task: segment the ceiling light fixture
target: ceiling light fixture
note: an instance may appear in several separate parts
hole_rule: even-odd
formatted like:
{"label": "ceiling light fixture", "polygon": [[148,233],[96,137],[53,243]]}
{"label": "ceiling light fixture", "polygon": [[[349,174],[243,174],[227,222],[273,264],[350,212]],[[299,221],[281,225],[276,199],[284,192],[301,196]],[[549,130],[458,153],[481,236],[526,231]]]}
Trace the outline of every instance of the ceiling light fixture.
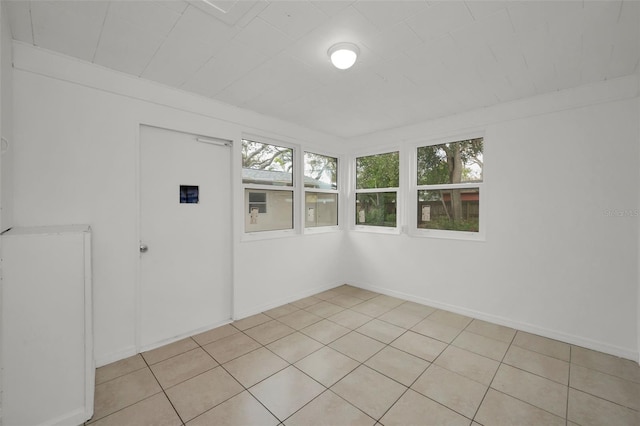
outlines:
{"label": "ceiling light fixture", "polygon": [[328,51],[329,56],[333,65],[337,68],[343,70],[347,69],[354,65],[355,62],[359,53],[359,48],[355,44],[351,43],[344,42],[333,45]]}

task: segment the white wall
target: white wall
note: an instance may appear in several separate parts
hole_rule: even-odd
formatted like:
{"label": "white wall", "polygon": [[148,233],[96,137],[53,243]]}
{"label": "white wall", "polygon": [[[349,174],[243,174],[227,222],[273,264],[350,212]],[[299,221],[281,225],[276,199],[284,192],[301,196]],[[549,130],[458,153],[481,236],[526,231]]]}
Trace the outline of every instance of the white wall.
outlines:
{"label": "white wall", "polygon": [[[638,80],[634,77],[547,95],[352,140],[347,147],[353,153],[366,147],[400,144],[478,129],[485,130],[486,164],[487,238],[485,242],[452,241],[350,232],[311,235],[256,241],[240,241],[245,213],[243,194],[237,185],[234,190],[234,252],[235,314],[241,317],[344,282],[365,286],[612,353],[638,359],[638,219],[605,216],[604,211],[632,209],[639,205],[640,167]],[[15,225],[49,225],[86,222],[94,228],[94,285],[96,356],[100,365],[135,352],[138,224],[137,172],[138,164],[138,124],[144,123],[234,140],[235,186],[240,180],[238,143],[243,131],[340,154],[346,151],[343,141],[287,123],[187,94],[15,42],[14,102],[15,190]]]}
{"label": "white wall", "polygon": [[[1,95],[0,116],[0,133],[4,140],[0,163],[0,195],[0,232],[12,227],[13,217],[12,192],[13,185],[12,182],[13,130],[12,131],[13,122],[12,106],[13,100],[13,89],[12,48],[11,36],[7,14],[0,10],[1,20],[0,26],[1,34],[0,39],[1,43],[0,50],[0,91]],[[4,9],[4,5],[0,9]]]}
{"label": "white wall", "polygon": [[[638,219],[632,215],[639,202],[639,171],[638,84],[634,77],[575,90],[562,92],[371,136],[353,141],[354,151],[366,145],[414,141],[449,134],[453,136],[462,129],[476,128],[485,131],[485,184],[483,198],[486,203],[486,241],[479,242],[378,235],[354,231],[349,233],[348,281],[402,295],[466,314],[638,360]],[[622,211],[632,212],[624,217],[608,216]]]}
{"label": "white wall", "polygon": [[[12,103],[13,99],[12,92],[13,88],[12,51],[11,37],[8,18],[4,8],[4,3],[0,3],[0,136],[7,141],[13,141],[12,126]],[[12,217],[10,200],[11,166],[10,157],[12,151],[8,145],[6,151],[0,155],[0,231],[4,230],[11,226]],[[0,331],[0,425],[3,423],[2,407],[3,395],[2,382],[3,372],[1,367],[3,363],[3,339]],[[3,288],[2,283],[2,270],[0,265],[0,305],[2,305]],[[0,330],[2,329],[2,315],[0,315]]]}
{"label": "white wall", "polygon": [[234,108],[22,44],[15,42],[15,225],[91,224],[93,231],[94,276],[95,352],[98,366],[135,352],[136,291],[138,283],[138,127],[141,123],[234,140],[235,191],[234,210],[235,248],[234,252],[235,316],[243,316],[341,283],[339,270],[317,266],[334,264],[343,238],[342,233],[308,236],[297,236],[266,241],[239,242],[244,219],[244,196],[237,186],[240,181],[240,137],[246,131],[275,139],[282,138],[317,150],[321,145],[339,150],[340,140],[290,124]]}

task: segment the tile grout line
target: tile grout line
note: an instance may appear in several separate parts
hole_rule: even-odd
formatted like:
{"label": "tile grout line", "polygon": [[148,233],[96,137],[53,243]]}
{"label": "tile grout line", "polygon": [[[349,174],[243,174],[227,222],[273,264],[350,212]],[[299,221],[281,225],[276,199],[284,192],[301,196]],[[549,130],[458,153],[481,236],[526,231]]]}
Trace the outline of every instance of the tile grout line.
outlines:
{"label": "tile grout line", "polygon": [[505,353],[504,353],[496,371],[494,374],[492,379],[488,385],[484,395],[477,407],[472,419],[473,422],[476,418],[489,391],[490,390],[496,375],[506,356],[514,341],[517,334],[517,330],[513,335]]}
{"label": "tile grout line", "polygon": [[[297,308],[293,311],[276,318],[269,315],[264,312],[260,313],[267,318],[265,322],[254,325],[243,330],[238,329],[233,323],[228,323],[231,327],[258,344],[260,346],[240,355],[226,361],[225,364],[263,348],[286,363],[285,367],[264,378],[250,387],[252,387],[270,378],[288,368],[293,367],[307,377],[320,384],[324,390],[296,410],[285,419],[281,419],[273,413],[246,387],[232,374],[222,364],[217,361],[215,357],[204,348],[205,345],[209,345],[235,334],[235,333],[201,344],[192,336],[188,337],[198,346],[171,356],[152,365],[155,365],[174,358],[197,349],[202,349],[209,357],[215,361],[218,365],[194,376],[171,386],[172,387],[176,386],[186,381],[210,371],[219,366],[239,384],[242,390],[194,417],[194,419],[201,416],[233,398],[245,391],[263,407],[276,419],[282,424],[288,419],[302,410],[322,395],[329,391],[354,408],[376,421],[376,424],[381,424],[380,421],[398,402],[411,389],[426,398],[468,419],[465,415],[411,388],[437,361],[448,348],[453,347],[493,361],[497,361],[498,365],[471,420],[478,422],[475,420],[487,396],[490,389],[510,397],[525,404],[543,411],[554,416],[558,415],[538,406],[492,387],[498,372],[500,368],[504,365],[539,378],[562,386],[566,386],[567,392],[565,412],[565,424],[569,424],[569,394],[572,389],[601,400],[629,410],[638,414],[638,410],[607,399],[598,395],[571,386],[571,375],[573,372],[574,363],[572,362],[574,346],[569,344],[569,361],[538,351],[534,344],[533,348],[523,347],[515,343],[517,337],[520,330],[516,329],[510,341],[500,360],[494,359],[472,350],[457,346],[454,343],[470,326],[473,322],[473,318],[448,342],[412,330],[416,325],[428,318],[439,310],[446,312],[450,312],[439,309],[435,309],[423,318],[420,314],[415,317],[422,317],[419,321],[409,327],[399,326],[393,323],[379,318],[397,309],[409,301],[404,301],[380,313],[379,315],[373,316],[352,309],[352,308],[374,300],[376,298],[384,295],[379,294],[363,300],[358,297],[350,295],[351,291],[340,292],[329,299],[316,298],[320,301],[303,308],[293,305],[294,301],[287,305]],[[366,367],[386,378],[406,387],[400,395],[378,419],[374,419],[368,414],[341,396],[332,391],[331,388],[362,366]],[[357,363],[355,367],[345,374],[330,386],[326,386],[315,379],[294,364],[316,353],[324,348],[328,348],[333,350],[348,358],[353,360]],[[365,364],[370,360],[389,347],[396,350],[429,363],[416,377],[408,386],[380,371]],[[505,362],[506,357],[510,350],[514,347],[562,362],[567,362],[569,369],[568,383],[566,385],[549,378],[527,370],[518,366],[512,365]],[[299,333],[307,338],[319,343],[321,346],[294,362],[290,362],[279,355],[267,346],[294,334]],[[432,361],[428,361],[414,354],[392,346],[393,343],[410,331],[416,334],[445,344],[445,346]],[[342,352],[330,346],[332,344],[338,340],[348,335],[354,331],[359,335],[370,339],[382,345],[381,348],[374,352],[361,362]],[[277,321],[277,323],[283,325],[292,329],[293,331],[268,343],[264,344],[251,337],[246,331],[260,326],[271,321]],[[320,341],[302,331],[304,329],[322,322],[324,319],[348,330],[346,333],[326,343]],[[381,341],[374,337],[369,336],[358,330],[368,324],[372,323],[375,319],[399,328],[403,329],[403,332],[389,342]],[[280,321],[280,317],[287,316],[301,311],[317,316],[318,320],[299,329],[290,326],[284,322]],[[348,312],[365,316],[370,319],[354,328],[351,326],[347,327],[329,318],[343,312]],[[310,312],[306,309],[325,302],[341,308],[341,311],[335,313],[327,317]],[[174,411],[184,426],[185,423],[176,408],[158,379],[144,355],[139,354],[142,358],[145,365],[151,373],[160,387],[162,392],[170,403]],[[637,383],[632,380],[628,380],[617,375],[591,367],[575,364],[575,366],[626,382],[633,384]],[[350,307],[346,307],[330,301],[342,297],[340,296],[356,298],[362,301]],[[100,418],[106,418],[125,409],[148,399],[160,393],[158,392],[143,399]],[[101,385],[129,374],[137,372],[146,367],[142,367],[112,378],[99,384]],[[469,333],[498,342],[508,343],[470,330]],[[446,369],[457,375],[467,378],[465,375]],[[387,305],[378,305],[387,308]],[[442,323],[436,321],[441,324],[448,325],[447,323]],[[409,316],[412,312],[406,312]],[[555,341],[553,338],[548,340]],[[94,421],[101,420],[96,418]],[[556,341],[560,343],[566,342]]]}
{"label": "tile grout line", "polygon": [[186,423],[178,411],[173,402],[169,397],[161,383],[159,381],[156,375],[145,358],[143,357],[144,362],[146,363],[147,367],[151,373],[161,389],[165,397],[169,402],[172,408],[180,420],[182,424],[183,425],[187,424]]}
{"label": "tile grout line", "polygon": [[[261,405],[276,419],[281,423],[283,422],[270,410],[246,387],[230,372],[225,368],[223,364],[219,362],[200,345],[196,342],[212,359],[217,362],[219,366],[242,387],[243,391],[233,395],[225,400],[211,407],[202,413],[190,420],[190,421],[203,415],[208,412],[225,403],[245,391],[254,399]],[[248,354],[256,351],[262,348],[269,350],[266,346],[256,341],[262,347],[257,348],[235,358],[228,360],[225,364],[241,357]],[[264,379],[258,382],[259,383],[283,370],[278,370],[278,371]],[[215,343],[215,342],[224,339],[222,338],[208,343],[207,344]],[[242,331],[234,327],[241,333],[245,334],[248,337],[251,338]],[[255,386],[257,383],[252,385]],[[286,360],[283,361],[287,362]]]}
{"label": "tile grout line", "polygon": [[569,370],[567,388],[567,400],[565,418],[565,425],[568,425],[569,419],[569,396],[571,388],[571,375],[572,363],[571,361],[573,357],[573,347],[571,344],[569,347]]}

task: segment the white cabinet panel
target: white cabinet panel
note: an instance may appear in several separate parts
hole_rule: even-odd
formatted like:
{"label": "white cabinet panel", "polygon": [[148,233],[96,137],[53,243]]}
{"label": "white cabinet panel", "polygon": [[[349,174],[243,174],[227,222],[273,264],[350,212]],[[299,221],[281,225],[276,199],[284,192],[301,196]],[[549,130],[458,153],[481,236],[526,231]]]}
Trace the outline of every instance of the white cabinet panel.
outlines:
{"label": "white cabinet panel", "polygon": [[8,425],[81,424],[92,416],[95,370],[93,356],[90,227],[82,225],[60,227],[14,228],[2,235],[3,269],[2,324],[3,354],[3,422]]}

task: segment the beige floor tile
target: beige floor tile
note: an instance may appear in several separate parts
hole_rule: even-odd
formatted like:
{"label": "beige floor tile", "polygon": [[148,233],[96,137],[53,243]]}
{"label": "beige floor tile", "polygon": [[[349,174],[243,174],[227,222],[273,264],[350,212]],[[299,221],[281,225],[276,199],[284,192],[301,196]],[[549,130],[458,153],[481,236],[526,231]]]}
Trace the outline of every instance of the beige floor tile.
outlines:
{"label": "beige floor tile", "polygon": [[187,338],[158,348],[153,350],[141,353],[148,364],[151,365],[196,348],[199,346],[192,338]]}
{"label": "beige floor tile", "polygon": [[568,387],[522,370],[503,364],[499,368],[493,381],[491,387],[497,390],[561,417],[566,417],[567,405]]}
{"label": "beige floor tile", "polygon": [[364,362],[365,361],[385,346],[384,344],[354,331],[344,336],[329,344],[330,347],[360,362]]}
{"label": "beige floor tile", "polygon": [[100,384],[112,379],[116,378],[148,366],[141,355],[138,354],[96,369],[95,376],[95,383]]}
{"label": "beige floor tile", "polygon": [[179,426],[183,424],[181,420],[164,393],[159,393],[148,398],[105,417],[92,424],[96,426],[142,426],[146,425],[153,426]]}
{"label": "beige floor tile", "polygon": [[237,333],[204,346],[203,348],[219,363],[225,363],[260,347],[260,344],[248,336],[243,333]]}
{"label": "beige floor tile", "polygon": [[342,293],[331,288],[331,290],[327,290],[320,293],[315,294],[314,297],[323,300],[328,300],[335,297],[340,295]]}
{"label": "beige floor tile", "polygon": [[473,319],[469,317],[447,311],[443,310],[437,310],[428,316],[429,320],[441,323],[452,327],[457,328],[463,329],[469,325]]}
{"label": "beige floor tile", "polygon": [[435,360],[435,364],[462,375],[485,385],[489,385],[494,376],[499,364],[498,362],[457,347],[450,346]]}
{"label": "beige floor tile", "polygon": [[282,421],[298,410],[312,400],[326,389],[326,388],[293,366],[291,366],[252,387],[250,391],[263,405],[278,417]]}
{"label": "beige floor tile", "polygon": [[392,324],[403,328],[408,329],[412,327],[421,321],[425,317],[423,317],[412,312],[407,312],[407,311],[396,308],[378,317],[379,319]]}
{"label": "beige floor tile", "polygon": [[360,409],[373,418],[378,419],[397,401],[407,388],[366,366],[362,365],[331,387],[331,390]]}
{"label": "beige floor tile", "polygon": [[[319,303],[309,307],[305,309],[306,311],[323,318],[327,318],[331,316],[344,310],[345,308],[337,304],[331,303],[328,301],[323,301]],[[329,300],[334,300],[334,298]]]}
{"label": "beige floor tile", "polygon": [[467,327],[465,331],[471,332],[477,334],[497,340],[507,343],[511,343],[516,333],[516,330],[511,328],[499,325],[476,319],[474,319]]}
{"label": "beige floor tile", "polygon": [[470,420],[451,410],[409,389],[393,406],[384,416],[380,422],[386,426],[431,425],[469,426]]}
{"label": "beige floor tile", "polygon": [[452,343],[453,345],[492,359],[501,362],[510,344],[483,336],[465,331],[462,331]]}
{"label": "beige floor tile", "polygon": [[565,361],[570,361],[570,345],[559,341],[532,334],[521,331],[518,330],[512,344],[520,347]]}
{"label": "beige floor tile", "polygon": [[302,309],[292,304],[287,304],[269,310],[262,313],[272,318],[276,319],[288,314],[291,314]]}
{"label": "beige floor tile", "polygon": [[298,330],[306,327],[322,320],[322,317],[316,315],[311,313],[304,310],[298,310],[298,311],[282,316],[277,320],[296,330]]}
{"label": "beige floor tile", "polygon": [[628,426],[636,426],[640,424],[640,413],[638,412],[574,389],[569,389],[568,412],[568,420],[583,426],[598,426],[605,425]]}
{"label": "beige floor tile", "polygon": [[569,363],[558,359],[512,345],[507,352],[503,360],[504,363],[519,368],[562,384],[567,385],[569,381]]}
{"label": "beige floor tile", "polygon": [[331,316],[328,319],[333,322],[353,330],[361,326],[372,319],[372,317],[356,312],[352,310],[346,310]]}
{"label": "beige floor tile", "polygon": [[419,316],[424,318],[436,311],[436,308],[431,307],[426,305],[414,302],[409,301],[405,301],[404,303],[396,307],[394,310],[408,313]]}
{"label": "beige floor tile", "polygon": [[640,410],[640,383],[633,382],[583,367],[576,365],[572,365],[570,373],[570,385],[571,387],[632,409],[637,411]]}
{"label": "beige floor tile", "polygon": [[324,347],[317,351],[297,362],[295,366],[328,388],[348,374],[356,368],[360,363],[328,347]]}
{"label": "beige floor tile", "polygon": [[327,390],[297,412],[284,422],[286,426],[334,426],[338,425],[361,426],[373,426],[376,421],[331,391]]}
{"label": "beige floor tile", "polygon": [[97,420],[138,402],[162,391],[162,389],[149,369],[145,368],[111,380],[96,386],[95,391],[94,416],[91,420]]}
{"label": "beige floor tile", "polygon": [[393,309],[405,303],[405,300],[390,296],[386,295],[379,295],[369,300],[379,305],[380,305],[389,307]]}
{"label": "beige floor tile", "polygon": [[280,422],[267,410],[248,392],[244,391],[221,404],[188,422],[186,426],[240,426],[277,426]]}
{"label": "beige floor tile", "polygon": [[437,340],[409,331],[408,331],[390,344],[391,346],[421,358],[427,361],[431,362],[446,348],[446,344]]}
{"label": "beige floor tile", "polygon": [[475,418],[476,421],[484,425],[507,426],[519,425],[520,426],[560,426],[565,425],[565,419],[559,417],[512,397],[490,388],[481,405]]}
{"label": "beige floor tile", "polygon": [[450,344],[460,333],[464,329],[461,327],[454,327],[438,322],[430,320],[429,317],[414,325],[411,329],[413,331],[421,334]]}
{"label": "beige floor tile", "polygon": [[640,383],[640,366],[636,362],[611,355],[576,346],[572,346],[571,355],[571,363],[612,375],[628,380]]}
{"label": "beige floor tile", "polygon": [[363,302],[363,300],[352,296],[346,295],[339,295],[327,301],[344,308],[350,308],[354,306]]}
{"label": "beige floor tile", "polygon": [[388,344],[404,333],[405,329],[380,320],[375,319],[359,327],[356,331],[381,342]]}
{"label": "beige floor tile", "polygon": [[471,419],[473,418],[487,390],[488,387],[470,379],[433,364],[424,373],[410,388]]}
{"label": "beige floor tile", "polygon": [[219,364],[206,352],[200,348],[192,350],[168,359],[159,363],[152,365],[151,369],[164,390],[171,387],[217,366]]}
{"label": "beige floor tile", "polygon": [[276,320],[273,320],[244,331],[249,336],[263,345],[266,345],[270,343],[294,332],[294,329]]}
{"label": "beige floor tile", "polygon": [[369,300],[380,295],[379,293],[368,290],[355,287],[350,287],[350,291],[343,293],[363,300]]}
{"label": "beige floor tile", "polygon": [[294,363],[321,348],[324,345],[299,332],[297,332],[271,343],[266,347],[273,352],[290,363]]}
{"label": "beige floor tile", "polygon": [[272,320],[272,318],[262,313],[254,315],[233,322],[233,326],[242,331],[244,331],[248,329],[264,323]]}
{"label": "beige floor tile", "polygon": [[195,340],[198,344],[202,346],[229,336],[235,334],[240,331],[230,324],[228,324],[223,326],[215,328],[211,330],[193,336],[193,340]]}
{"label": "beige floor tile", "polygon": [[372,317],[377,317],[384,314],[393,308],[391,307],[376,303],[375,298],[369,300],[355,306],[350,309],[353,311],[358,312],[366,315]]}
{"label": "beige floor tile", "polygon": [[307,297],[293,302],[291,304],[301,309],[311,306],[323,300],[312,296]]}
{"label": "beige floor tile", "polygon": [[401,383],[406,386],[410,386],[424,371],[430,364],[429,362],[389,346],[387,346],[367,361],[365,365]]}
{"label": "beige floor tile", "polygon": [[357,289],[357,287],[348,284],[344,284],[335,287],[331,289],[337,292],[340,294],[342,294],[347,293],[356,289]]}
{"label": "beige floor tile", "polygon": [[351,330],[328,320],[323,320],[299,331],[324,344],[328,344],[337,339],[350,332]]}
{"label": "beige floor tile", "polygon": [[179,384],[167,390],[166,393],[175,408],[179,414],[183,421],[187,422],[199,415],[223,402],[235,395],[243,391],[242,386],[230,375],[221,367],[217,367],[200,375]]}
{"label": "beige floor tile", "polygon": [[263,347],[235,359],[223,365],[224,369],[229,373],[244,386],[248,388],[281,370],[285,368],[289,365],[286,361],[277,356],[267,349]]}

